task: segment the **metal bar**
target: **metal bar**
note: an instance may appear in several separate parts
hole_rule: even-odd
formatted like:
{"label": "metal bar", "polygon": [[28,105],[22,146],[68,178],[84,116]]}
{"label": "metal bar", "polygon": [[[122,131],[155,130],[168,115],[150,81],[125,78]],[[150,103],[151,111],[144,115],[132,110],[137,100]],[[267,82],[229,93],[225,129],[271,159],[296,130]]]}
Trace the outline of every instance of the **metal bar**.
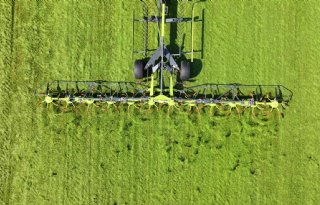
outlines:
{"label": "metal bar", "polygon": [[162,20],[161,25],[161,35],[160,42],[161,46],[160,44],[161,50],[161,65],[160,76],[161,74],[160,79],[160,94],[163,94],[163,76],[164,60],[164,37],[165,31],[164,27],[165,23],[165,5],[166,4],[162,3],[162,9],[161,16]]}
{"label": "metal bar", "polygon": [[165,30],[164,32],[165,18],[165,5],[163,2],[162,7],[162,14],[161,18],[162,16],[161,30],[161,36],[164,37],[164,34]]}
{"label": "metal bar", "polygon": [[134,33],[135,27],[135,20],[134,22],[135,15],[135,11],[133,11],[133,18],[132,33],[132,59],[134,54],[135,54],[135,43],[134,45],[135,40],[134,35],[135,37]]}
{"label": "metal bar", "polygon": [[[192,22],[192,19],[190,18],[166,18],[165,21],[165,23],[179,23],[188,22]],[[150,18],[139,19],[135,19],[134,21],[141,22],[146,22],[161,23],[159,22],[163,20],[159,20],[161,19],[159,18],[155,16],[154,16]]]}
{"label": "metal bar", "polygon": [[[95,81],[55,81],[51,83],[47,83],[39,87],[35,92],[35,96],[48,96],[57,100],[62,100],[67,96],[73,99],[76,98],[91,99],[96,98],[103,99],[99,101],[111,101],[108,99],[116,98],[123,99],[122,102],[136,96],[136,99],[144,98],[143,93],[149,93],[151,98],[154,94],[155,90],[154,83],[155,77],[157,73],[151,74],[151,84],[142,84],[131,82],[117,82]],[[263,96],[269,91],[272,90],[276,93],[276,97],[279,102],[289,102],[292,98],[292,91],[281,85],[249,85],[227,84],[206,84],[182,89],[184,90],[175,90],[173,87],[173,76],[171,75],[169,79],[170,81],[170,88],[169,86],[167,97],[172,97],[175,99],[180,98],[186,100],[196,100],[200,103],[213,102],[220,102],[224,103],[229,102],[237,102],[244,100],[251,99],[251,95],[250,92],[255,91],[254,97],[255,101],[260,102],[264,100]],[[227,89],[220,93],[219,88]],[[136,95],[136,90],[143,95]],[[221,98],[227,94],[226,98]]]}
{"label": "metal bar", "polygon": [[173,76],[174,75],[170,74],[170,86],[169,84],[170,88],[170,95],[172,98],[174,93],[173,90]]}
{"label": "metal bar", "polygon": [[192,14],[191,29],[191,62],[195,61],[194,60],[194,52],[193,54],[194,47],[193,43],[194,39],[194,28],[193,30],[194,24],[194,10],[195,2],[192,7]]}
{"label": "metal bar", "polygon": [[150,97],[154,95],[154,74],[151,74],[150,90]]}

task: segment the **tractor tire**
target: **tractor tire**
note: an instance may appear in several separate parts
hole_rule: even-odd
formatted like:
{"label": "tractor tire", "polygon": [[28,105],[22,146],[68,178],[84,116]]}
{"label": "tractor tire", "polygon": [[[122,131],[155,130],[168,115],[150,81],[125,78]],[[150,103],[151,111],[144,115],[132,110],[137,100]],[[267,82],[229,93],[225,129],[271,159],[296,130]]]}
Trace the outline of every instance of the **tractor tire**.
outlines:
{"label": "tractor tire", "polygon": [[180,79],[183,81],[189,80],[190,76],[190,63],[187,61],[181,61],[180,72]]}
{"label": "tractor tire", "polygon": [[143,60],[136,60],[134,64],[134,75],[135,79],[141,79],[145,76],[143,75],[144,73],[144,65]]}

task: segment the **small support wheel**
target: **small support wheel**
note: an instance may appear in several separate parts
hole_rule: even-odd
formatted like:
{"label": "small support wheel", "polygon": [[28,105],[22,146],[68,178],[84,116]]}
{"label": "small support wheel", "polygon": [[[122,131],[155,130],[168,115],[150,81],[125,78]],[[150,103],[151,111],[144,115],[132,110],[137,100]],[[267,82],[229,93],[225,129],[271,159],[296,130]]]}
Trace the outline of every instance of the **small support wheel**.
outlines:
{"label": "small support wheel", "polygon": [[143,75],[144,73],[144,65],[143,60],[136,60],[134,64],[134,75],[135,79],[141,79],[145,76]]}
{"label": "small support wheel", "polygon": [[189,80],[190,76],[190,63],[187,61],[181,61],[180,72],[180,79],[183,81]]}

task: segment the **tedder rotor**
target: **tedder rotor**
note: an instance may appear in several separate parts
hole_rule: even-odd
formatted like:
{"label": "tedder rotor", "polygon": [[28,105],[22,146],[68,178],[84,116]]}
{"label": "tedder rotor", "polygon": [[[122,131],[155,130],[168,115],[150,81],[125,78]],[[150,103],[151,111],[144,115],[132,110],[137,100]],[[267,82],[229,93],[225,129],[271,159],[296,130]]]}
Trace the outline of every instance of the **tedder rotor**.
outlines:
{"label": "tedder rotor", "polygon": [[[207,113],[214,113],[218,112],[228,114],[235,112],[240,114],[248,108],[254,117],[257,111],[261,113],[269,114],[275,110],[280,114],[280,109],[285,108],[292,98],[292,91],[281,85],[252,85],[230,84],[206,84],[189,87],[185,87],[182,82],[189,80],[192,67],[194,49],[193,48],[193,27],[195,22],[194,11],[190,18],[180,17],[167,17],[169,12],[167,1],[163,0],[156,0],[157,11],[156,15],[150,15],[149,9],[147,3],[141,0],[144,9],[143,18],[137,19],[134,15],[133,24],[134,28],[136,23],[142,24],[144,29],[143,36],[143,49],[139,51],[135,50],[135,41],[133,38],[133,54],[142,54],[143,58],[139,59],[134,62],[134,76],[137,82],[84,81],[54,81],[39,87],[35,92],[36,96],[42,97],[42,102],[48,106],[51,104],[58,106],[64,109],[84,104],[88,109],[93,106],[105,109],[114,108],[118,110],[120,105],[126,105],[129,112],[131,106],[140,110],[146,107],[149,111],[152,107],[159,108],[165,106],[169,113],[175,109],[201,112],[200,109],[205,109]],[[182,51],[182,46],[179,46],[179,53],[173,53],[165,43],[165,24],[181,24],[183,23],[191,23],[191,51],[187,52]],[[158,36],[158,48],[154,49],[148,49],[148,30],[151,24],[156,25]],[[191,59],[187,61],[185,56],[191,54]],[[187,3],[185,0],[181,0],[177,2]]]}

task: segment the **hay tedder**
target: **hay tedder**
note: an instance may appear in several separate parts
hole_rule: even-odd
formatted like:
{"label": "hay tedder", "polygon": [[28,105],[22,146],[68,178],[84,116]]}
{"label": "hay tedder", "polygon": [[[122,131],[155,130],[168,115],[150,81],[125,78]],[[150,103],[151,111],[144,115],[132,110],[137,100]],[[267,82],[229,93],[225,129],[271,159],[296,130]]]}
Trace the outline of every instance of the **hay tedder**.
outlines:
{"label": "hay tedder", "polygon": [[[133,17],[133,31],[135,31],[135,27],[139,26],[143,28],[142,32],[140,31],[142,49],[136,50],[137,45],[135,32],[133,32],[133,54],[141,55],[141,58],[135,61],[133,71],[136,82],[85,81],[54,81],[41,86],[35,90],[35,95],[41,98],[41,102],[46,104],[47,108],[51,104],[57,106],[62,110],[66,110],[70,108],[76,108],[82,105],[86,105],[88,110],[91,107],[100,107],[104,110],[120,110],[119,107],[125,107],[128,112],[130,109],[145,110],[149,111],[155,107],[157,111],[161,108],[165,108],[169,114],[178,110],[204,112],[212,114],[217,113],[230,114],[234,112],[240,115],[248,108],[254,117],[257,112],[270,115],[275,109],[279,115],[283,107],[285,109],[292,97],[292,92],[284,86],[278,85],[252,85],[230,84],[205,84],[194,86],[185,86],[184,82],[189,80],[191,76],[194,56],[193,36],[194,26],[196,22],[203,21],[194,16],[194,9],[195,5],[202,1],[192,2],[192,13],[191,17],[183,17],[172,14],[172,9],[168,8],[167,1],[163,0],[159,0],[155,1],[156,13],[152,13],[150,8],[147,2],[141,0],[143,7],[143,14],[142,18]],[[188,24],[189,22],[191,26],[191,47],[190,51],[185,52],[182,44],[175,49],[170,45],[165,44],[165,37],[166,25]],[[158,47],[154,49],[149,49],[150,35],[150,29],[153,25],[156,29]],[[190,1],[182,0],[177,0],[176,4],[186,4]],[[191,56],[189,61],[187,56]]]}

